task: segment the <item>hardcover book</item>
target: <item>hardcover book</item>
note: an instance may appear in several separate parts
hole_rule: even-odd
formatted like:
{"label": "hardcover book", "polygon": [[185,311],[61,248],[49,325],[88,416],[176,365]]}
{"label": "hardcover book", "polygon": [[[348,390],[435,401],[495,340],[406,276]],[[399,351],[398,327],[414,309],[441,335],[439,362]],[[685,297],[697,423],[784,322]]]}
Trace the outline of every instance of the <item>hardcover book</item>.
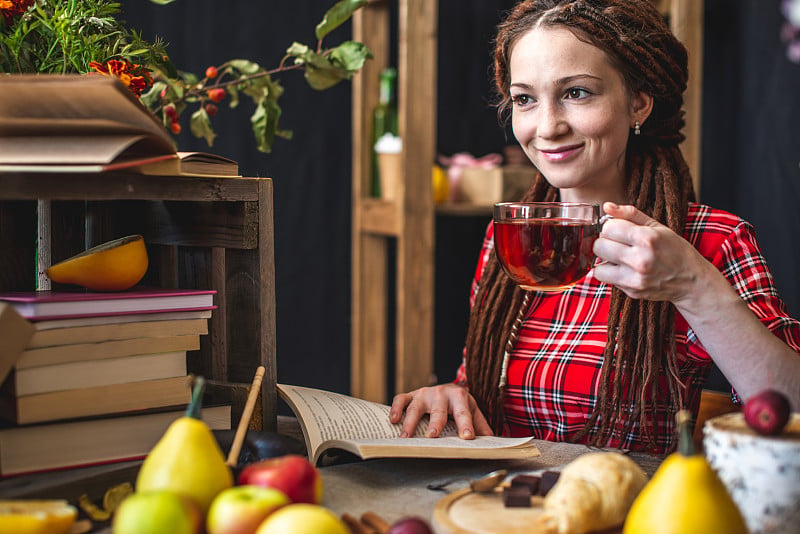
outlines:
{"label": "hardcover book", "polygon": [[413,437],[400,438],[401,426],[389,422],[389,406],[323,390],[282,384],[278,384],[278,392],[296,414],[304,436],[309,457],[315,465],[326,450],[339,448],[364,459],[387,457],[393,458],[519,459],[540,456],[532,438],[513,438],[489,436],[480,436],[470,440],[460,439],[454,421],[449,421],[439,438],[426,438],[427,418],[422,421]]}
{"label": "hardcover book", "polygon": [[6,380],[0,393],[0,417],[10,422],[22,425],[34,423],[103,415],[119,414],[169,406],[189,404],[191,397],[191,375],[172,378],[160,379],[59,391],[17,397],[13,391],[13,380]]}
{"label": "hardcover book", "polygon": [[[64,422],[43,424],[0,429],[0,473],[1,477],[116,462],[141,459],[147,455],[173,421],[185,414],[185,407],[176,407],[138,414]],[[213,430],[227,430],[231,428],[231,406],[214,406],[201,409],[201,418]]]}
{"label": "hardcover book", "polygon": [[36,321],[82,317],[130,314],[155,313],[170,311],[204,310],[215,309],[213,302],[215,290],[171,289],[136,287],[130,290],[118,292],[93,292],[84,290],[68,291],[55,291],[49,290],[26,292],[0,292],[0,301],[12,306],[21,316],[31,321]]}

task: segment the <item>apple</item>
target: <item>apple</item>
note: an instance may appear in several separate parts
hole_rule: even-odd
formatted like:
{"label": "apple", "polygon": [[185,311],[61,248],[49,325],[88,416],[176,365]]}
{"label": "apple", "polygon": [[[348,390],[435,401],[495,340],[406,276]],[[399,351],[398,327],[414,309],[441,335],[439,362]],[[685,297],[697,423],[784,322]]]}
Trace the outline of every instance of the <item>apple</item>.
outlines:
{"label": "apple", "polygon": [[422,518],[412,516],[401,519],[392,524],[387,533],[388,534],[433,534],[433,531],[428,523]]}
{"label": "apple", "polygon": [[285,506],[267,517],[256,530],[255,534],[352,534],[347,526],[338,516],[328,509],[319,505],[304,503],[296,503]]}
{"label": "apple", "polygon": [[188,497],[170,490],[154,490],[146,492],[132,494],[123,500],[115,511],[112,522],[112,534],[198,534],[202,531],[203,519],[200,507]]}
{"label": "apple", "polygon": [[207,515],[206,526],[207,534],[252,534],[263,520],[274,511],[290,503],[289,498],[282,492],[277,489],[251,485],[242,485],[229,488],[218,494],[212,502]]}
{"label": "apple", "polygon": [[253,485],[280,490],[294,503],[320,504],[322,500],[323,487],[320,472],[304,456],[289,454],[252,463],[245,466],[240,473],[237,480],[237,485]]}
{"label": "apple", "polygon": [[790,417],[791,409],[790,404],[785,395],[775,390],[768,389],[755,394],[746,400],[743,411],[745,420],[750,428],[763,435],[776,435],[780,433],[787,423]]}

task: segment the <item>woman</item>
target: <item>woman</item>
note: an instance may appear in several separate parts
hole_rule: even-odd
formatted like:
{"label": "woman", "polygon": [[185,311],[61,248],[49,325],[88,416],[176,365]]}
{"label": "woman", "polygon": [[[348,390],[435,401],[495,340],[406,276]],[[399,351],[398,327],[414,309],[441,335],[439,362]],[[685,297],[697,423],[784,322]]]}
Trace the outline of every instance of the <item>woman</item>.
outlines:
{"label": "woman", "polygon": [[664,453],[675,448],[674,413],[684,406],[697,413],[701,389],[713,360],[743,399],[767,387],[785,392],[796,409],[800,407],[800,323],[787,316],[749,224],[733,215],[695,203],[691,177],[679,148],[684,122],[681,106],[687,78],[687,53],[649,0],[526,0],[517,5],[499,27],[495,52],[495,77],[500,113],[510,112],[515,137],[540,172],[524,200],[594,202],[614,218],[605,224],[593,248],[600,261],[579,284],[562,293],[525,292],[506,277],[493,253],[490,225],[476,274],[464,358],[455,382],[396,395],[389,420],[402,424],[403,435],[411,435],[423,414],[431,414],[427,436],[436,437],[449,416],[455,420],[462,438],[497,433]]}

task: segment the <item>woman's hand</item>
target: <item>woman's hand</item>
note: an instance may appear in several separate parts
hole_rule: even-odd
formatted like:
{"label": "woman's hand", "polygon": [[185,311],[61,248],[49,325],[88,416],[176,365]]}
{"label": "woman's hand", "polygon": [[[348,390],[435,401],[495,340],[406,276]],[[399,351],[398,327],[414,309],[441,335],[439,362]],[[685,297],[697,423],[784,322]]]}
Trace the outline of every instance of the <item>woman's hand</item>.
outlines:
{"label": "woman's hand", "polygon": [[430,417],[426,437],[438,437],[451,415],[457,425],[459,436],[464,439],[472,439],[477,435],[493,435],[492,430],[471,394],[464,388],[455,384],[444,384],[430,387],[424,387],[410,392],[396,395],[393,400],[390,413],[390,422],[396,424],[402,422],[401,437],[413,436],[420,420],[427,413]]}
{"label": "woman's hand", "polygon": [[607,201],[603,206],[605,213],[614,217],[605,223],[593,249],[601,262],[595,266],[594,275],[599,280],[616,286],[632,298],[676,303],[695,294],[698,282],[710,268],[716,270],[690,243],[674,232],[632,206],[621,206]]}

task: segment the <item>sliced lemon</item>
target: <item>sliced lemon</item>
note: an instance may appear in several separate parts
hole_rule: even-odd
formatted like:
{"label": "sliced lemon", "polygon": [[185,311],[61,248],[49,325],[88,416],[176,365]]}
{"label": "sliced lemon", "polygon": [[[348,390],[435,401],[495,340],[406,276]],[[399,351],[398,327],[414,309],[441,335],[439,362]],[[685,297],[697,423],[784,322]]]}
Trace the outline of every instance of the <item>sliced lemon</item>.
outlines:
{"label": "sliced lemon", "polygon": [[65,534],[70,530],[77,518],[77,509],[69,504],[64,500],[0,500],[0,532],[4,533],[25,534]]}
{"label": "sliced lemon", "polygon": [[123,291],[132,287],[140,281],[146,272],[148,265],[148,257],[143,237],[139,235],[131,235],[96,246],[52,266],[45,271],[47,275],[53,282],[78,285],[94,291]]}

